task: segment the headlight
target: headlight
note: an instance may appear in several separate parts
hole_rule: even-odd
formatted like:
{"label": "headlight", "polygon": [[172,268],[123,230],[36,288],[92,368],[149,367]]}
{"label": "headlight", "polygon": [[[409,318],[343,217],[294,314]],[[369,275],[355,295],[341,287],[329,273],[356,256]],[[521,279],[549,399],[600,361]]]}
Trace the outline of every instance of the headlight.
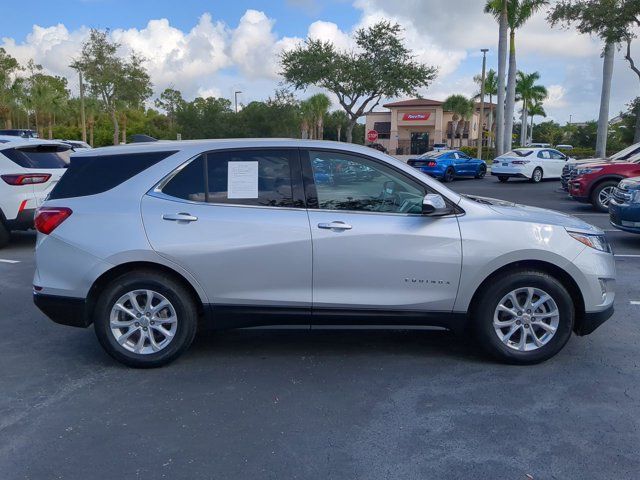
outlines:
{"label": "headlight", "polygon": [[576,176],[586,175],[589,174],[598,172],[602,170],[602,167],[595,167],[593,168],[578,168],[576,171]]}
{"label": "headlight", "polygon": [[604,234],[587,234],[578,232],[568,231],[567,232],[570,236],[587,246],[603,252],[611,253],[611,249],[609,244]]}
{"label": "headlight", "polygon": [[640,190],[636,190],[631,192],[631,203],[640,203]]}

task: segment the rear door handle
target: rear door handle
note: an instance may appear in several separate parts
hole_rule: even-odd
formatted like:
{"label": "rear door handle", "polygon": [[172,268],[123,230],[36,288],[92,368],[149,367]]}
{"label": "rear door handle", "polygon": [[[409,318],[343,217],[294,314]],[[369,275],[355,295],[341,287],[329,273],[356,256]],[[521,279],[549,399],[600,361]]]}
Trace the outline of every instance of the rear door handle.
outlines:
{"label": "rear door handle", "polygon": [[181,212],[182,213],[174,214],[163,214],[162,218],[164,219],[162,220],[181,222],[193,222],[198,220],[198,217],[190,215],[189,213],[185,213]]}
{"label": "rear door handle", "polygon": [[341,221],[332,221],[334,222],[326,223],[320,223],[318,224],[318,228],[322,229],[341,230],[348,230],[352,229],[352,226]]}

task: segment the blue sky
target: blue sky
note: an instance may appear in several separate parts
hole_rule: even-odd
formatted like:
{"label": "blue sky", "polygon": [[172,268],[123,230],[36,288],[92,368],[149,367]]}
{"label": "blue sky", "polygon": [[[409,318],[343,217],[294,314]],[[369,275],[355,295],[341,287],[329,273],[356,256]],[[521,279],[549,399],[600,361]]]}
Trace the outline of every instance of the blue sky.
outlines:
{"label": "blue sky", "polygon": [[[483,0],[255,0],[248,1],[190,0],[174,1],[160,0],[28,0],[26,8],[5,8],[0,19],[0,45],[25,64],[32,57],[52,74],[68,76],[70,88],[77,88],[68,64],[77,53],[90,28],[109,28],[113,39],[121,43],[123,55],[133,50],[146,56],[156,95],[169,85],[180,89],[186,97],[213,95],[232,98],[234,90],[242,90],[241,103],[265,99],[279,86],[277,55],[308,36],[331,41],[343,49],[352,47],[350,35],[358,28],[382,19],[399,22],[404,28],[405,41],[421,62],[440,67],[438,79],[428,88],[420,91],[421,97],[441,99],[452,93],[473,94],[478,90],[471,77],[480,71],[480,48],[489,47],[488,66],[496,68],[497,28],[494,18],[482,12]],[[597,116],[602,66],[599,41],[569,31],[549,28],[543,11],[518,32],[518,67],[527,72],[538,71],[551,94],[544,105],[550,117],[561,122],[589,120]],[[619,54],[616,62],[611,109],[612,117],[640,92],[640,84]],[[298,92],[302,98],[311,92]]]}

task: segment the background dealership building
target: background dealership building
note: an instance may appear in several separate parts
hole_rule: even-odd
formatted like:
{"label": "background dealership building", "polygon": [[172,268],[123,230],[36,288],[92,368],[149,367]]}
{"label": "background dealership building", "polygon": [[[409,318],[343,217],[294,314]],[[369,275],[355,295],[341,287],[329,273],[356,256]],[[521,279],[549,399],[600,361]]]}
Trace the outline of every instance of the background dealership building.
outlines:
{"label": "background dealership building", "polygon": [[[404,155],[425,153],[434,143],[446,143],[452,147],[465,146],[477,146],[479,135],[480,103],[476,103],[476,108],[471,118],[467,120],[460,119],[454,137],[453,132],[453,113],[443,110],[443,102],[427,99],[411,99],[382,105],[389,111],[373,112],[366,115],[366,143],[380,143],[392,154]],[[488,129],[491,114],[490,107],[495,108],[495,104],[485,103],[485,119],[482,123],[484,128]]]}

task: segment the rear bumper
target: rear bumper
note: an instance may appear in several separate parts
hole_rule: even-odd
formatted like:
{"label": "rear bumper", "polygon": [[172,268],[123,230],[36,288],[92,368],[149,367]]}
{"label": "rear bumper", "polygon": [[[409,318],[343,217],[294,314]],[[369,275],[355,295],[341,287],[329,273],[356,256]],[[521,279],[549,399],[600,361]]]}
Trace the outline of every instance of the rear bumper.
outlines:
{"label": "rear bumper", "polygon": [[42,294],[34,292],[33,298],[36,306],[55,323],[71,326],[86,328],[92,323],[86,313],[86,299]]}
{"label": "rear bumper", "polygon": [[492,169],[491,175],[494,176],[500,177],[519,178],[523,178],[528,179],[529,177],[522,173],[508,173],[494,172]]}
{"label": "rear bumper", "polygon": [[11,220],[7,220],[7,225],[10,230],[25,230],[33,228],[34,226],[35,209],[25,209],[18,213],[16,218]]}
{"label": "rear bumper", "polygon": [[589,334],[596,330],[600,326],[614,314],[614,306],[612,303],[608,308],[602,311],[585,313],[584,316],[576,326],[575,333],[580,336],[584,336]]}

